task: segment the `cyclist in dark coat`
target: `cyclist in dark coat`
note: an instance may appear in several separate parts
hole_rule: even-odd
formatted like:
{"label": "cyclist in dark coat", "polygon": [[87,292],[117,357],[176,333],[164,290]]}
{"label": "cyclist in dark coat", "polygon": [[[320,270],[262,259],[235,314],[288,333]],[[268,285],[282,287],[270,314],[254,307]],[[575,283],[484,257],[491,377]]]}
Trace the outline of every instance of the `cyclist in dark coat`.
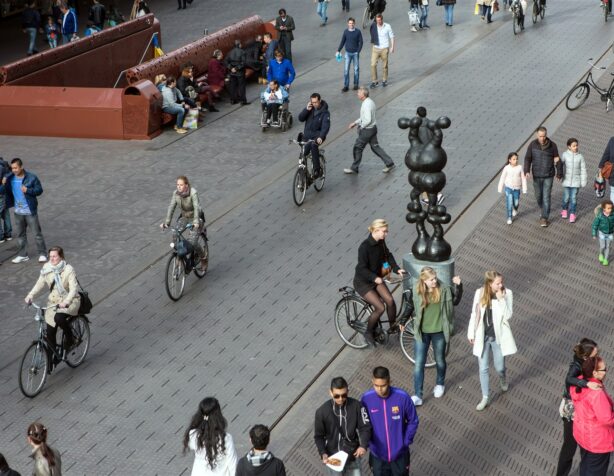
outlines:
{"label": "cyclist in dark coat", "polygon": [[314,173],[313,178],[315,179],[321,175],[321,169],[319,157],[319,147],[325,140],[330,128],[330,114],[327,103],[321,99],[320,93],[313,93],[310,98],[310,101],[298,116],[300,122],[305,122],[304,133],[304,140],[314,140],[305,146],[305,154],[311,153],[313,164]]}

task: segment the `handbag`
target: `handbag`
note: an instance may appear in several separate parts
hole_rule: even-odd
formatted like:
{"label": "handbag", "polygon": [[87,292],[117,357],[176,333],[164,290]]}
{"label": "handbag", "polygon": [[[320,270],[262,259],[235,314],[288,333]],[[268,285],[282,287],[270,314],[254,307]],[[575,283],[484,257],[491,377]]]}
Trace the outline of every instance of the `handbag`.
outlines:
{"label": "handbag", "polygon": [[610,161],[606,161],[601,169],[601,174],[604,179],[609,179],[611,175],[612,171],[613,165]]}
{"label": "handbag", "polygon": [[87,291],[82,287],[77,278],[77,284],[78,282],[79,289],[78,293],[80,297],[80,306],[78,312],[79,315],[86,315],[90,313],[93,307],[93,304],[91,300]]}
{"label": "handbag", "polygon": [[411,9],[408,13],[410,26],[415,26],[415,25],[419,24],[419,18],[420,18],[418,13],[415,9]]}

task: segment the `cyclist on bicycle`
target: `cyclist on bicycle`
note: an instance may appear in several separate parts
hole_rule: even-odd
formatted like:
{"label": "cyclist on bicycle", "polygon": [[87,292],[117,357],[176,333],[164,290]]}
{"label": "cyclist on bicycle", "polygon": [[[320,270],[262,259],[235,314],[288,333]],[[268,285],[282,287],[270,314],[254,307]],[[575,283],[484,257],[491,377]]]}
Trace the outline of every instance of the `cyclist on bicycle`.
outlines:
{"label": "cyclist on bicycle", "polygon": [[303,137],[305,141],[312,140],[305,146],[304,155],[311,154],[313,165],[313,179],[317,179],[322,174],[319,157],[319,147],[325,140],[330,128],[330,114],[328,109],[328,105],[321,97],[319,93],[313,93],[307,105],[301,112],[298,117],[300,122],[305,122]]}
{"label": "cyclist on bicycle", "polygon": [[382,13],[385,11],[386,5],[386,0],[367,0],[367,4],[370,11],[370,19],[373,20],[377,14]]}
{"label": "cyclist on bicycle", "polygon": [[66,263],[63,250],[60,246],[50,247],[48,254],[48,262],[43,265],[38,280],[25,299],[26,304],[31,304],[34,298],[43,291],[46,285],[49,289],[47,306],[58,306],[47,309],[44,314],[47,327],[46,331],[48,342],[55,348],[56,343],[57,325],[61,328],[66,337],[67,347],[71,346],[73,338],[70,328],[70,316],[77,316],[81,301],[78,291],[79,287],[74,267]]}
{"label": "cyclist on bicycle", "polygon": [[358,250],[358,262],[355,269],[355,274],[353,285],[356,290],[374,309],[369,318],[365,337],[369,346],[375,346],[374,331],[384,311],[386,304],[389,324],[388,334],[399,333],[399,327],[396,321],[396,305],[393,297],[384,281],[390,272],[394,272],[398,274],[406,274],[406,271],[399,267],[394,257],[384,242],[389,230],[387,222],[382,219],[375,219],[368,228],[370,233],[369,237],[362,242]]}
{"label": "cyclist on bicycle", "polygon": [[[194,262],[197,262],[196,256],[202,257],[203,250],[198,241],[199,236],[205,225],[205,216],[200,204],[198,194],[196,189],[190,186],[189,179],[185,176],[179,176],[176,180],[176,191],[173,192],[165,220],[160,226],[163,229],[167,228],[171,222],[175,209],[179,206],[180,214],[177,220],[181,227],[185,226],[191,219],[193,225],[190,231],[189,240],[194,248],[195,256]],[[204,262],[200,266],[207,266]]]}
{"label": "cyclist on bicycle", "polygon": [[510,7],[510,10],[518,9],[518,23],[522,31],[523,29],[524,31],[524,17],[525,19],[524,11],[525,13],[527,7],[527,3],[526,0],[512,0]]}

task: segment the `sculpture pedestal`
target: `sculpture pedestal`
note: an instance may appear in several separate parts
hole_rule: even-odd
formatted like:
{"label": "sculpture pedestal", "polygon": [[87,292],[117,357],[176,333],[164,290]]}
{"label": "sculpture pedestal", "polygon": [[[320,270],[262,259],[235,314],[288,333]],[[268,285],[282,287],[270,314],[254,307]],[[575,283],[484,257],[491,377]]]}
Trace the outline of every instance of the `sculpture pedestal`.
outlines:
{"label": "sculpture pedestal", "polygon": [[417,259],[411,252],[403,256],[403,267],[410,275],[412,278],[404,281],[404,286],[414,286],[419,278],[420,272],[424,266],[433,268],[436,273],[439,280],[444,284],[451,285],[454,274],[454,258],[449,258],[448,260],[440,262],[430,262]]}

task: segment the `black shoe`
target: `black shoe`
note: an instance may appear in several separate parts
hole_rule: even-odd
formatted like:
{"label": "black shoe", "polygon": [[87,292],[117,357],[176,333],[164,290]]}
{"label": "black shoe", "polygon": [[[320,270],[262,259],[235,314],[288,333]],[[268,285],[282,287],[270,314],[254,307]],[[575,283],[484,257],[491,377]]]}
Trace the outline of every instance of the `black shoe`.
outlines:
{"label": "black shoe", "polygon": [[211,112],[218,112],[220,111],[216,108],[214,107],[216,106],[211,106],[207,109]]}
{"label": "black shoe", "polygon": [[353,88],[353,90],[358,90],[359,86],[358,85],[354,85]]}
{"label": "black shoe", "polygon": [[240,105],[250,105],[251,103],[252,102],[244,101],[240,103],[242,104]]}
{"label": "black shoe", "polygon": [[390,335],[398,334],[400,332],[400,328],[398,324],[394,323],[396,324],[390,325],[392,326],[388,329],[387,333]]}
{"label": "black shoe", "polygon": [[231,100],[230,103],[231,105],[235,105],[237,102],[238,101]]}
{"label": "black shoe", "polygon": [[315,180],[321,177],[322,175],[322,170],[320,169],[315,169],[312,176],[312,179]]}
{"label": "black shoe", "polygon": [[347,87],[343,87],[341,91],[344,92],[346,92],[350,89]]}
{"label": "black shoe", "polygon": [[373,335],[371,332],[367,331],[364,335],[364,337],[368,347],[371,348],[375,348],[377,344]]}

